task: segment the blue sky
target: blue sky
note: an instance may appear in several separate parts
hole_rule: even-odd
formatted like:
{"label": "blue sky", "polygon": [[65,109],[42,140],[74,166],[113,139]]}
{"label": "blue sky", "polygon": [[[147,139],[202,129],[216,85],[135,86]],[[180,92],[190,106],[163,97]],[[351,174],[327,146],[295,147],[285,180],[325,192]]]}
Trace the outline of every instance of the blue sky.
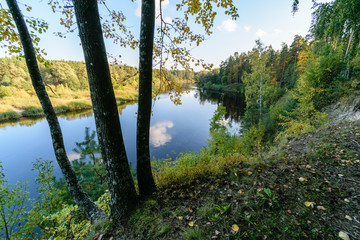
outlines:
{"label": "blue sky", "polygon": [[[193,56],[200,59],[204,59],[208,63],[213,63],[216,68],[220,63],[235,52],[245,52],[250,51],[255,44],[255,40],[260,38],[266,45],[272,45],[274,49],[279,49],[283,41],[290,45],[296,33],[305,37],[311,24],[312,0],[304,0],[300,1],[299,10],[294,16],[291,12],[292,0],[234,0],[239,12],[239,17],[236,21],[232,21],[229,17],[224,15],[221,9],[216,17],[212,36],[210,37],[198,47],[192,49]],[[44,49],[48,54],[47,58],[52,59],[77,60],[84,61],[79,39],[76,33],[67,35],[66,39],[61,39],[55,36],[52,32],[65,31],[59,24],[60,15],[54,14],[44,0],[31,0],[33,10],[30,15],[43,19],[49,23],[49,31],[45,34],[41,35],[40,47]],[[127,16],[126,26],[137,36],[139,35],[140,19],[139,0],[132,2],[129,0],[107,0],[109,8],[120,10]],[[129,65],[138,66],[138,51],[120,47],[111,43],[111,41],[106,41],[107,51],[116,56],[121,55],[121,61]],[[180,12],[176,12],[175,5],[180,0],[166,0],[163,2],[164,10],[164,16],[170,19],[177,17],[181,17]],[[1,6],[6,7],[5,0],[0,0]],[[4,51],[0,49],[0,57],[5,56]]]}

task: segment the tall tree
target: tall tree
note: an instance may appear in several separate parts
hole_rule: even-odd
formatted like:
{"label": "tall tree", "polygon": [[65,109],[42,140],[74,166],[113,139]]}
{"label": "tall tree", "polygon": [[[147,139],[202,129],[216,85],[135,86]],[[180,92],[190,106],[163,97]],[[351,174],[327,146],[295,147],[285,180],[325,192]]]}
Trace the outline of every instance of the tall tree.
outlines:
{"label": "tall tree", "polygon": [[62,132],[55,112],[45,88],[39,69],[31,37],[19,8],[15,0],[6,0],[7,3],[17,28],[23,48],[27,66],[29,71],[33,86],[41,104],[50,128],[53,146],[56,158],[66,181],[69,190],[76,204],[77,204],[85,210],[88,215],[89,219],[94,220],[107,217],[105,213],[99,208],[83,190],[79,184],[77,178],[66,153],[63,140]]}
{"label": "tall tree", "polygon": [[150,158],[149,141],[150,124],[152,100],[152,71],[153,49],[154,38],[155,16],[155,0],[143,0],[142,5],[140,37],[139,75],[139,91],[138,108],[136,148],[137,154],[137,175],[140,195],[144,196],[151,195],[156,189],[155,183],[152,174]]}
{"label": "tall tree", "polygon": [[85,59],[91,96],[93,107],[98,138],[107,174],[107,181],[111,197],[110,205],[111,209],[111,216],[114,220],[118,221],[126,217],[129,212],[134,209],[137,203],[137,196],[129,166],[124,144],[119,118],[116,101],[113,89],[101,26],[97,0],[89,0],[85,1],[79,0],[73,0],[76,18]]}

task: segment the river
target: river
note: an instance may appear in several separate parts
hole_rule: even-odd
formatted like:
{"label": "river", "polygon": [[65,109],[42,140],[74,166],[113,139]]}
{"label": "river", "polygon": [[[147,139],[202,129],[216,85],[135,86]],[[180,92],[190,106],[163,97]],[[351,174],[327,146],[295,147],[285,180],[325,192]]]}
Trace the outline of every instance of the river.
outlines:
{"label": "river", "polygon": [[[150,149],[151,157],[158,159],[169,157],[175,158],[181,152],[201,150],[209,138],[209,123],[218,104],[225,105],[227,112],[226,118],[232,123],[231,132],[238,133],[241,127],[240,117],[243,106],[238,96],[202,91],[194,88],[182,95],[181,100],[182,104],[177,106],[172,103],[168,94],[161,94],[160,99],[153,102],[153,115],[151,120],[150,137]],[[3,167],[6,178],[11,185],[19,181],[28,181],[30,197],[36,197],[36,187],[34,183],[35,172],[31,171],[33,162],[38,158],[43,159],[53,160],[55,168],[54,173],[56,177],[61,177],[61,172],[55,160],[50,135],[49,128],[45,119],[25,119],[18,122],[8,123],[0,125],[0,161]],[[86,126],[95,131],[95,124],[93,115],[91,111],[75,113],[59,116],[59,120],[63,133],[66,150],[70,159],[75,159],[79,156],[72,150],[76,147],[75,143],[84,140]],[[136,113],[138,105],[134,102],[119,107],[120,120],[128,158],[134,168],[136,164]]]}

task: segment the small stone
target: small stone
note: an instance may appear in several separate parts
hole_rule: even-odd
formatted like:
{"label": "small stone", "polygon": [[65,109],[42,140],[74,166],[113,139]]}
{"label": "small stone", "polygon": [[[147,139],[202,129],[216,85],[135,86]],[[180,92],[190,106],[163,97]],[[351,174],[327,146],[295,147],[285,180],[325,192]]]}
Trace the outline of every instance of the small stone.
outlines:
{"label": "small stone", "polygon": [[345,218],[351,221],[354,220],[348,215],[346,215]]}
{"label": "small stone", "polygon": [[350,200],[346,198],[345,200],[344,198],[345,203],[350,203]]}

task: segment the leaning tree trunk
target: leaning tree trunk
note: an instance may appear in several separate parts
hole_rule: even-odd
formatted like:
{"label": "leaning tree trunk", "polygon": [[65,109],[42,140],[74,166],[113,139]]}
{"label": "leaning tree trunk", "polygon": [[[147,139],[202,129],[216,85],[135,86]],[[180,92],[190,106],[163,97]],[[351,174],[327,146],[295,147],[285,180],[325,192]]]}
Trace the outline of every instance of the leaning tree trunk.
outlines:
{"label": "leaning tree trunk", "polygon": [[83,190],[79,184],[75,173],[67,156],[64,145],[62,133],[58,120],[44,85],[37,62],[31,38],[20,10],[15,0],[6,0],[18,30],[24,51],[26,62],[32,82],[34,88],[42,107],[49,125],[50,129],[53,146],[56,158],[67,183],[67,186],[75,203],[85,210],[90,220],[95,221],[101,218],[107,218],[106,214],[99,208]]}
{"label": "leaning tree trunk", "polygon": [[156,189],[155,183],[152,174],[149,145],[149,135],[152,100],[152,62],[154,34],[155,16],[155,0],[143,0],[142,3],[141,26],[140,37],[140,46],[139,69],[139,98],[138,107],[137,130],[137,143],[136,147],[137,151],[137,173],[139,190],[140,196],[147,196],[152,194]]}
{"label": "leaning tree trunk", "polygon": [[128,162],[123,139],[122,134],[117,106],[112,84],[102,31],[98,9],[97,0],[73,0],[76,18],[85,59],[88,78],[96,125],[97,133],[102,155],[105,165],[107,176],[107,181],[111,197],[110,208],[111,206],[111,217],[116,221],[120,220],[127,216],[130,211],[134,209],[137,203],[137,195]]}

